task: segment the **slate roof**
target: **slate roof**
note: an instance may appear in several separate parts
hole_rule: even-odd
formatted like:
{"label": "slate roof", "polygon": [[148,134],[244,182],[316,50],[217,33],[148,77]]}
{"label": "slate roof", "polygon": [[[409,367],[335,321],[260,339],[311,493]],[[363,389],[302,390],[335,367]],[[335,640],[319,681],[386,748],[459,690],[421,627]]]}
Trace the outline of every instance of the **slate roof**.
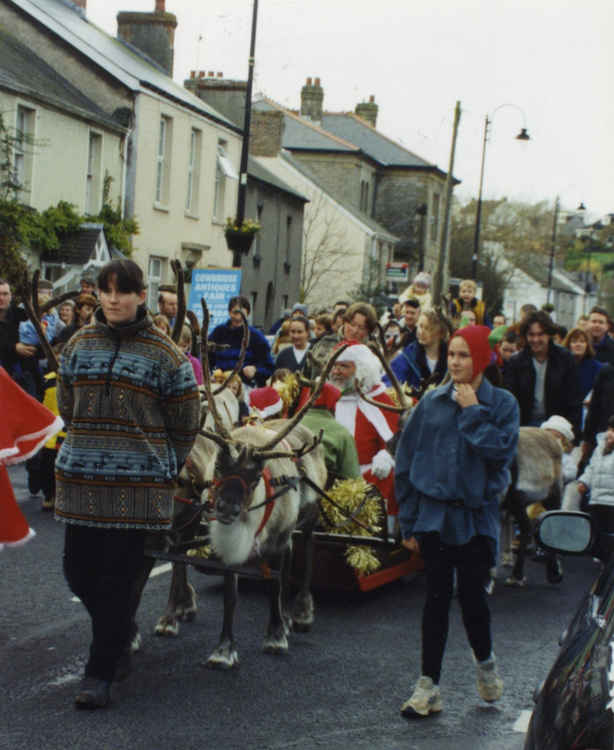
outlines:
{"label": "slate roof", "polygon": [[94,226],[81,228],[67,235],[62,241],[60,250],[51,252],[45,250],[40,259],[45,262],[56,263],[60,262],[70,265],[85,265],[94,254],[96,243],[102,229],[102,225]]}
{"label": "slate roof", "polygon": [[[535,256],[525,257],[518,257],[514,259],[513,264],[541,285],[547,287],[548,283],[549,269],[545,261],[541,263],[535,261]],[[566,272],[554,267],[552,277],[552,289],[575,294],[583,294],[584,291],[581,285]]]}
{"label": "slate roof", "polygon": [[356,145],[322,129],[316,124],[288,110],[272,100],[266,97],[253,102],[253,108],[260,111],[271,111],[275,110],[282,111],[285,116],[282,140],[282,147],[292,150],[315,150],[334,151],[342,153],[359,153],[360,149]]}
{"label": "slate roof", "polygon": [[0,87],[31,98],[94,121],[114,130],[123,132],[124,128],[120,126],[93,102],[31,50],[16,39],[6,30],[0,28]]}
{"label": "slate roof", "polygon": [[289,186],[281,179],[275,175],[258,161],[256,157],[249,156],[248,159],[248,176],[270,185],[289,194],[303,202],[309,202],[309,199]]}
{"label": "slate roof", "polygon": [[324,113],[322,119],[322,128],[358,146],[365,153],[383,165],[388,166],[431,168],[435,166],[405,148],[379,132],[371,125],[354,113]]}
{"label": "slate roof", "polygon": [[80,14],[72,3],[61,0],[2,0],[18,8],[61,39],[64,43],[77,50],[133,92],[155,91],[188,107],[205,117],[222,124],[236,132],[243,132],[234,123],[205,102],[174,81],[146,56],[132,46],[106,33]]}
{"label": "slate roof", "polygon": [[290,152],[286,150],[282,150],[279,157],[286,161],[295,169],[316,185],[318,188],[359,221],[381,237],[386,240],[394,243],[398,242],[400,238],[392,233],[373,219],[349,204],[342,201],[322,186],[317,177],[298,159],[292,156]]}

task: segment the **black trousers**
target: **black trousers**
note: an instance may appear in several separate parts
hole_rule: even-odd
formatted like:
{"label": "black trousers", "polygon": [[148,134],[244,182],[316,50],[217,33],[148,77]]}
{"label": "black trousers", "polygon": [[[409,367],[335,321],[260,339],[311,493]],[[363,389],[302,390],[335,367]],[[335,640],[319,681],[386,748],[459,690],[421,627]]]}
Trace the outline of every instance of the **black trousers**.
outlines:
{"label": "black trousers", "polygon": [[421,550],[425,565],[427,593],[422,622],[422,674],[431,678],[435,684],[439,683],[449,624],[449,613],[453,592],[453,572],[457,571],[458,598],[461,608],[463,621],[469,642],[479,662],[490,657],[492,649],[490,614],[485,586],[489,578],[489,570],[492,564],[492,550],[489,540],[483,536],[474,537],[467,545],[455,546],[443,544],[438,533],[429,533],[421,537]]}
{"label": "black trousers", "polygon": [[111,529],[79,526],[68,524],[65,529],[64,572],[71,591],[80,598],[90,614],[92,625],[92,639],[85,675],[109,681],[113,679],[118,661],[129,644],[134,620],[145,578],[151,569],[154,561],[144,557],[145,544],[151,532],[128,529]]}

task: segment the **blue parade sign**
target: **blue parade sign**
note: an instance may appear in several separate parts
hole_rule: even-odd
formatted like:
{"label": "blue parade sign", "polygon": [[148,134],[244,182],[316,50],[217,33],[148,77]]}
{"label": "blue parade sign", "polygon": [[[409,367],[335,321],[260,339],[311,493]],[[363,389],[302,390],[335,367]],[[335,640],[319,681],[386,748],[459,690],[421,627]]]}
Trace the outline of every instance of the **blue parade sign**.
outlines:
{"label": "blue parade sign", "polygon": [[228,304],[231,298],[240,294],[241,278],[241,269],[195,269],[192,273],[192,279],[187,309],[192,310],[202,325],[202,313],[201,298],[204,297],[210,313],[209,331],[212,331],[214,327],[226,321],[228,317]]}

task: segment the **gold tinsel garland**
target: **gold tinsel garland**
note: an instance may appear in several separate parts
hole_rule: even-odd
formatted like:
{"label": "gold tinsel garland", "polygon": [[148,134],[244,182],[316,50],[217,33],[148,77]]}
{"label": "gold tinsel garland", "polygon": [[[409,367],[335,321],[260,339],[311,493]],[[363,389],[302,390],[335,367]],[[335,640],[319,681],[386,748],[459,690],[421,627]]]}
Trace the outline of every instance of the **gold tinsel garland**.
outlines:
{"label": "gold tinsel garland", "polygon": [[[324,498],[321,499],[323,510],[321,521],[325,531],[356,536],[372,536],[381,531],[382,510],[381,501],[371,485],[360,477],[355,479],[337,480],[327,493],[336,505]],[[367,575],[378,569],[382,564],[372,548],[360,545],[347,545],[345,552],[346,559],[359,575]],[[355,516],[368,530],[348,519],[337,506],[352,514],[364,501],[363,505]]]}

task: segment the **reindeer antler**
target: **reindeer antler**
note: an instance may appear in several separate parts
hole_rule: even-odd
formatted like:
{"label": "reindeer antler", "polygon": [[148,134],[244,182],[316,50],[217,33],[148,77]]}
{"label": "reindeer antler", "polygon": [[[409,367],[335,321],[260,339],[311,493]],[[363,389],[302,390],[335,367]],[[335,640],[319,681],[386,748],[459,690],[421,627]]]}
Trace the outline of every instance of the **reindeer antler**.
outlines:
{"label": "reindeer antler", "polygon": [[312,405],[318,397],[335,362],[341,354],[350,344],[346,343],[333,352],[320,376],[319,380],[309,399],[304,405],[275,437],[257,451],[257,454],[270,450],[288,435],[301,420],[305,413]]}
{"label": "reindeer antler", "polygon": [[41,316],[46,314],[50,310],[55,307],[57,307],[67,300],[75,299],[79,296],[80,292],[78,291],[69,291],[71,292],[66,292],[53,298],[41,306],[40,305],[40,310]]}
{"label": "reindeer antler", "polygon": [[249,328],[246,316],[240,308],[240,313],[242,321],[243,333],[241,344],[240,353],[234,368],[219,388],[213,391],[213,395],[216,395],[223,391],[231,381],[233,377],[241,371],[244,363],[250,336]]}
{"label": "reindeer antler", "polygon": [[391,404],[384,403],[370,398],[361,390],[359,385],[355,382],[355,387],[358,394],[365,402],[375,406],[383,410],[389,411],[397,413],[402,413],[406,412],[409,407],[398,406]]}
{"label": "reindeer antler", "polygon": [[[382,348],[377,346],[377,342],[371,341],[369,348],[375,354],[380,361],[398,397],[400,406],[403,407],[403,412],[412,407],[407,402],[404,393],[398,380],[384,354]],[[359,395],[364,399],[368,401],[362,393],[358,390]],[[383,405],[378,402],[377,405],[381,407]]]}
{"label": "reindeer antler", "polygon": [[40,319],[41,317],[40,307],[38,303],[38,282],[40,274],[38,270],[33,275],[32,283],[30,283],[27,272],[25,273],[24,284],[26,291],[24,298],[24,304],[26,312],[34,327],[38,335],[39,342],[47,360],[50,371],[57,372],[59,365],[56,355],[47,338]]}
{"label": "reindeer antler", "polygon": [[233,443],[232,439],[221,419],[214,400],[214,396],[212,391],[209,364],[206,344],[210,318],[209,311],[204,296],[201,300],[201,304],[203,311],[203,321],[201,331],[202,341],[206,343],[201,344],[201,353],[203,376],[203,382],[207,396],[208,405],[214,420],[219,435],[227,443]]}
{"label": "reindeer antler", "polygon": [[174,342],[178,344],[186,317],[186,305],[185,292],[184,275],[181,262],[176,259],[171,261],[171,267],[175,275],[177,282],[177,311],[171,337]]}
{"label": "reindeer antler", "polygon": [[305,443],[299,449],[294,449],[290,452],[278,451],[264,451],[260,450],[255,452],[259,460],[267,460],[277,458],[292,458],[297,459],[313,451],[322,441],[324,432],[322,428],[316,437],[314,436],[313,441]]}

